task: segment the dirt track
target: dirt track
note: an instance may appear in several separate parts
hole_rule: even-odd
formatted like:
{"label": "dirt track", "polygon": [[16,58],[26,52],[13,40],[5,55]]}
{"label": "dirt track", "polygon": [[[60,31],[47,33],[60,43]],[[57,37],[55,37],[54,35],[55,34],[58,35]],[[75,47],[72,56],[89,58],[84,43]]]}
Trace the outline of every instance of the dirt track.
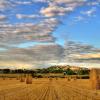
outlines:
{"label": "dirt track", "polygon": [[99,91],[94,91],[90,89],[90,87],[89,80],[75,80],[67,81],[67,79],[60,79],[56,80],[56,79],[51,80],[47,79],[33,79],[33,84],[25,84],[25,82],[19,82],[19,80],[14,80],[16,79],[11,80],[7,79],[8,80],[2,80],[0,84],[0,100],[100,100],[100,98]]}

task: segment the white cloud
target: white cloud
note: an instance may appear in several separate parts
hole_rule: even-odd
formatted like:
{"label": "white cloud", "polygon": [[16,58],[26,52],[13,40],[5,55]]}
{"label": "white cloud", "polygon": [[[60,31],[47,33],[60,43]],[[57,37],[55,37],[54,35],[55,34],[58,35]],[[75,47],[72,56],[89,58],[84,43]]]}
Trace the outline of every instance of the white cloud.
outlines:
{"label": "white cloud", "polygon": [[8,0],[0,0],[0,11],[4,11],[14,7],[15,5],[11,2]]}
{"label": "white cloud", "polygon": [[87,0],[54,0],[55,3],[61,3],[59,4],[64,3],[71,3],[76,2],[80,3],[81,2],[85,2]]}
{"label": "white cloud", "polygon": [[43,3],[47,3],[53,0],[32,0],[32,2],[38,2],[39,4],[39,2]]}
{"label": "white cloud", "polygon": [[55,40],[55,39],[52,35],[51,33],[55,30],[56,26],[59,24],[58,20],[55,19],[55,18],[51,18],[49,19],[45,19],[39,23],[35,24],[31,23],[19,23],[14,25],[8,24],[1,24],[0,29],[1,29],[0,34],[0,42],[2,43],[6,43],[11,45],[18,44],[31,41],[38,42],[54,42]]}
{"label": "white cloud", "polygon": [[95,15],[96,9],[97,8],[91,8],[90,10],[84,11],[80,13],[86,15],[90,17]]}
{"label": "white cloud", "polygon": [[0,21],[3,21],[7,19],[6,15],[0,15]]}
{"label": "white cloud", "polygon": [[21,5],[25,5],[32,4],[32,2],[30,1],[15,1],[15,4]]}
{"label": "white cloud", "polygon": [[[98,55],[98,58],[97,55],[92,55],[95,53],[97,54],[100,50],[89,45],[85,45],[83,44],[70,41],[63,47],[56,44],[55,43],[56,38],[52,34],[57,27],[60,23],[58,16],[69,15],[67,14],[71,13],[76,10],[77,7],[82,7],[80,6],[89,5],[90,7],[89,3],[91,3],[91,5],[95,5],[99,3],[100,3],[100,1],[98,0],[94,2],[88,2],[85,0],[24,0],[26,1],[18,0],[0,0],[0,12],[2,12],[2,15],[0,15],[0,48],[2,48],[6,49],[5,51],[1,50],[0,53],[0,66],[16,66],[20,67],[24,66],[29,68],[30,67],[51,65],[53,63],[60,64],[58,63],[68,62],[72,62],[75,64],[74,62],[78,63],[81,62],[86,63],[90,62],[99,63],[100,59]],[[35,9],[38,10],[39,15],[35,14],[34,12],[31,14],[22,14],[23,12],[23,8],[18,7],[21,6],[28,6],[36,4],[41,2],[47,4],[39,9]],[[27,43],[29,42],[37,42],[42,44],[43,42],[47,44],[43,45],[37,45],[33,47],[23,48],[17,48],[19,44]],[[96,9],[93,8],[85,12],[80,13],[88,16],[91,16],[95,14]],[[74,19],[77,21],[83,20],[83,17],[79,16]],[[17,21],[18,19],[18,23],[14,22],[14,24],[10,23],[11,19],[12,21]],[[18,18],[15,20],[12,20],[14,16]],[[29,19],[35,19],[36,17],[36,20],[32,20],[31,24]],[[10,11],[8,16],[6,13],[8,13],[6,10]],[[82,57],[83,53],[85,53],[84,57]],[[17,47],[14,46],[18,45],[17,46]]]}
{"label": "white cloud", "polygon": [[78,16],[74,18],[75,20],[73,21],[80,21],[85,20],[85,18],[81,16]]}
{"label": "white cloud", "polygon": [[19,19],[33,19],[40,18],[40,16],[38,15],[28,15],[20,14],[16,14],[16,17]]}
{"label": "white cloud", "polygon": [[[100,56],[99,53],[100,49],[94,48],[93,46],[85,44],[79,43],[77,43],[73,41],[67,41],[65,44],[64,50],[64,54],[65,58],[64,56],[64,61],[75,62],[85,62],[83,63],[88,62],[92,63],[91,62],[99,63]],[[87,59],[88,56],[89,59]],[[83,58],[85,59],[82,59]]]}
{"label": "white cloud", "polygon": [[[76,7],[82,6],[83,5],[85,1],[83,0],[84,1],[78,0],[74,0],[76,1],[70,0],[55,0],[51,2],[49,2],[49,6],[41,9],[40,13],[47,17],[50,17],[63,15],[68,14],[70,12],[74,11]],[[61,6],[61,4],[64,4],[66,6]]]}
{"label": "white cloud", "polygon": [[[42,64],[42,67],[44,63],[45,64],[49,62],[49,63],[54,61],[58,61],[62,58],[63,54],[63,48],[60,46],[56,44],[50,44],[48,45],[37,45],[29,48],[25,48],[21,49],[22,48],[17,48],[1,52],[0,55],[0,63],[1,61],[3,66],[4,64],[3,62],[6,61],[7,63],[5,65],[6,66],[8,62],[9,66],[11,66],[9,65],[13,66],[17,67],[18,65],[22,65],[22,63],[24,67],[24,62],[26,67],[26,64],[30,66],[31,68],[32,66],[32,64],[38,65],[39,63]],[[9,58],[10,55],[10,60]],[[1,66],[1,62],[0,64]],[[14,65],[16,64],[16,66]]]}
{"label": "white cloud", "polygon": [[59,15],[64,15],[66,13],[73,11],[73,8],[71,7],[65,7],[67,8],[56,6],[50,6],[47,8],[40,9],[42,10],[40,12],[47,17],[51,17]]}

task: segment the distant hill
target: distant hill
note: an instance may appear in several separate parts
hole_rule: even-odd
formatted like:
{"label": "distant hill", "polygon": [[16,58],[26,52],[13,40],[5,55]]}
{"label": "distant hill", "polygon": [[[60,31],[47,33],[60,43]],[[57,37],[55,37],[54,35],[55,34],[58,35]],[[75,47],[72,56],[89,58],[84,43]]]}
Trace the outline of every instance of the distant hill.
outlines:
{"label": "distant hill", "polygon": [[50,70],[50,68],[54,69],[59,70],[57,69],[67,70],[69,68],[74,71],[75,70],[80,70],[81,69],[88,70],[88,68],[83,68],[76,66],[64,65],[65,66],[61,65],[57,65],[49,67]]}

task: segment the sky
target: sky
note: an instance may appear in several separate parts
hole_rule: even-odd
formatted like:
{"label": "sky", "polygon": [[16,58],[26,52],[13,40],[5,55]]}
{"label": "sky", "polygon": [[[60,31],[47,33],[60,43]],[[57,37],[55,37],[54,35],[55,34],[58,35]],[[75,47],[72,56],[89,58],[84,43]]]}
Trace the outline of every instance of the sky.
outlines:
{"label": "sky", "polygon": [[100,0],[0,0],[0,68],[40,68],[47,67],[53,65],[71,65],[85,67],[100,67],[100,19],[99,21],[100,15]]}

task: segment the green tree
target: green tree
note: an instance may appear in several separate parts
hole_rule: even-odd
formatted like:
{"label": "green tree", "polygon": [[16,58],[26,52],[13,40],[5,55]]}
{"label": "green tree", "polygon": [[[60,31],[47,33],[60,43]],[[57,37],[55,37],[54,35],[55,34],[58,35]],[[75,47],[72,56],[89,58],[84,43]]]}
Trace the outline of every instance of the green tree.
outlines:
{"label": "green tree", "polygon": [[69,75],[75,75],[75,72],[69,68],[66,70],[66,74]]}

